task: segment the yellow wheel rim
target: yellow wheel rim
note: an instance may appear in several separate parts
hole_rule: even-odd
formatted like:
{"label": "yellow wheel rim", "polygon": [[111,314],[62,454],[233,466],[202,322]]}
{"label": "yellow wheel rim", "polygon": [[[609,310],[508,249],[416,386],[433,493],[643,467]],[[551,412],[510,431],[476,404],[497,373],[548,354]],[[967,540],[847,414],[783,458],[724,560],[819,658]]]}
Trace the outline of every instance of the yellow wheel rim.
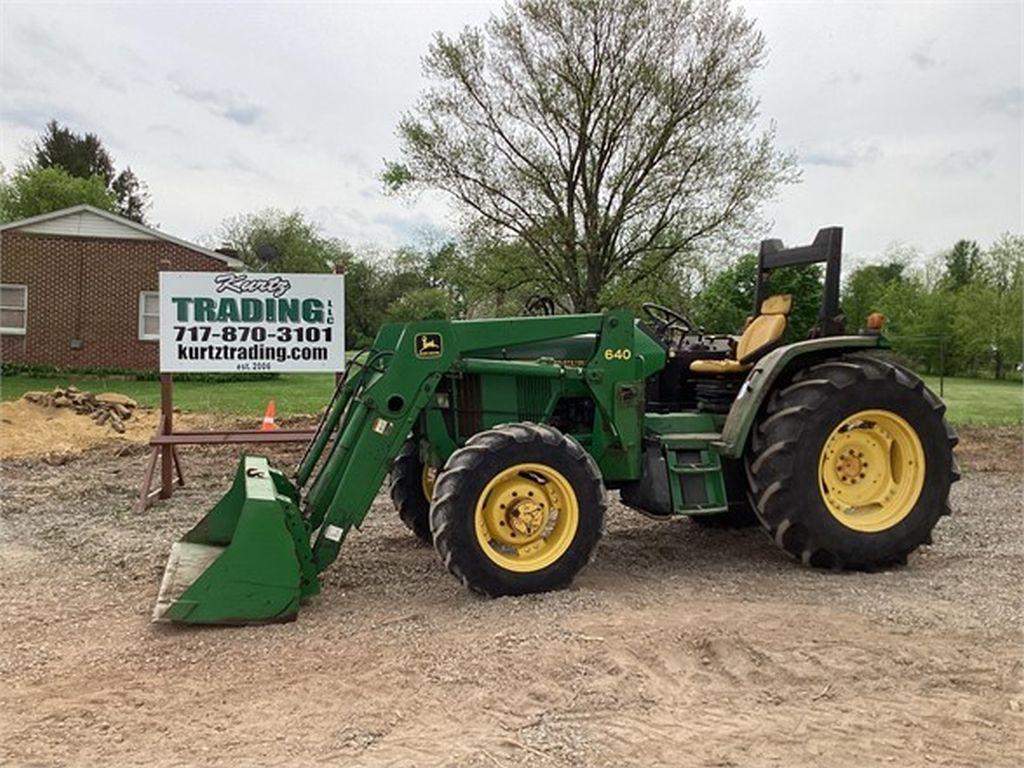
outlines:
{"label": "yellow wheel rim", "polygon": [[579,507],[575,492],[564,476],[547,465],[534,463],[522,463],[509,467],[492,478],[478,498],[474,523],[478,542],[488,558],[504,569],[517,572],[539,571],[557,561],[566,551],[574,538],[579,522]]}
{"label": "yellow wheel rim", "polygon": [[424,465],[421,472],[421,486],[425,499],[429,502],[432,500],[433,492],[438,472],[438,468],[428,465]]}
{"label": "yellow wheel rim", "polygon": [[925,456],[919,437],[907,421],[892,412],[878,409],[861,411],[847,417],[831,432],[821,452],[819,464],[819,485],[822,497],[831,514],[846,527],[860,532],[873,533],[890,529],[907,517],[920,496],[925,481]]}

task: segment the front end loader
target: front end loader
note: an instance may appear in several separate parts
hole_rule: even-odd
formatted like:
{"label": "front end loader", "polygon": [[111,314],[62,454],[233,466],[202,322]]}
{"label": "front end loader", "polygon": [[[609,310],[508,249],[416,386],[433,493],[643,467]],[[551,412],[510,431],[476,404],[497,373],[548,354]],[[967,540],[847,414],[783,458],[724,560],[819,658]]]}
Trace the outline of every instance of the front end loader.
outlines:
{"label": "front end loader", "polygon": [[[319,574],[333,562],[352,527],[359,527],[389,473],[391,498],[411,532],[433,544],[447,568],[468,588],[486,595],[522,594],[566,587],[593,556],[603,529],[608,490],[618,490],[623,503],[657,519],[687,517],[709,525],[761,524],[782,550],[809,565],[837,569],[873,569],[905,562],[948,510],[948,491],[957,475],[952,453],[955,437],[943,418],[944,406],[917,377],[885,358],[886,339],[878,327],[847,334],[838,305],[841,229],[822,229],[810,246],[788,249],[775,240],[762,242],[754,311],[741,335],[706,334],[676,311],[649,303],[641,320],[628,312],[465,321],[430,321],[382,326],[372,346],[352,361],[294,475],[288,478],[259,457],[243,456],[231,489],[190,532],[173,545],[153,619],[197,624],[274,622],[294,619],[301,604],[319,592]],[[807,339],[793,341],[787,331],[791,297],[770,294],[771,274],[780,267],[824,262],[824,295],[818,323]]]}

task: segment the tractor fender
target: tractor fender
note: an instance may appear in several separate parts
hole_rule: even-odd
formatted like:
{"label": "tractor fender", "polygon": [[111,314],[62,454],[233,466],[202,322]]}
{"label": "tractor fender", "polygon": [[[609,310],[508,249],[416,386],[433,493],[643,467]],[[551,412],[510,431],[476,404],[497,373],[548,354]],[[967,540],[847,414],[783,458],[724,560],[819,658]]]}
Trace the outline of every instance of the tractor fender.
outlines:
{"label": "tractor fender", "polygon": [[742,457],[757,414],[778,380],[786,371],[817,360],[850,351],[884,348],[889,347],[883,336],[877,335],[848,335],[819,338],[802,341],[780,347],[767,354],[757,362],[742,385],[731,407],[723,427],[720,440],[716,442],[716,447],[722,456],[738,459]]}

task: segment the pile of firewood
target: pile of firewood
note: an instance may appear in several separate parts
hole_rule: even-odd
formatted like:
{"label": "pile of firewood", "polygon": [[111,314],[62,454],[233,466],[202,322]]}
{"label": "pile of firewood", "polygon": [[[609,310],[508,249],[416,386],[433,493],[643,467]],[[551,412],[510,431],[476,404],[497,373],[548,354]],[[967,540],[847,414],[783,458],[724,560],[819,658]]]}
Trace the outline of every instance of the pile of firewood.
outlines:
{"label": "pile of firewood", "polygon": [[70,386],[65,388],[57,387],[50,391],[41,391],[27,392],[23,397],[30,402],[47,407],[73,409],[76,413],[88,415],[99,425],[108,425],[118,433],[125,432],[124,422],[129,420],[138,403],[129,397],[115,393],[106,393],[96,394]]}

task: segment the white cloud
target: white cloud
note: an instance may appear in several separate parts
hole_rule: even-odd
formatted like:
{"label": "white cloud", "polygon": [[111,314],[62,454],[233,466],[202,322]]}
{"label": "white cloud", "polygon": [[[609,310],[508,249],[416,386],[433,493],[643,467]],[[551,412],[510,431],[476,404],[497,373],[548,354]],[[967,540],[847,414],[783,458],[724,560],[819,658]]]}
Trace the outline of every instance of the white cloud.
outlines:
{"label": "white cloud", "polygon": [[[11,168],[50,116],[102,136],[119,164],[129,164],[150,186],[154,202],[151,218],[183,238],[211,234],[226,216],[263,207],[300,208],[321,221],[328,232],[354,243],[400,244],[452,223],[446,203],[433,195],[410,204],[384,196],[377,178],[383,159],[397,156],[394,126],[422,87],[419,61],[434,32],[483,22],[495,3],[205,4],[49,4],[4,2],[0,7],[3,56],[0,87],[0,161]],[[818,227],[836,223],[847,226],[846,246],[856,253],[880,252],[893,240],[915,243],[930,252],[964,236],[986,242],[1005,229],[1021,229],[1020,64],[1021,9],[1019,3],[802,3],[746,2],[770,42],[770,63],[755,79],[765,118],[776,120],[780,146],[795,151],[804,163],[804,182],[786,190],[767,209],[776,234],[791,242],[807,241]]]}
{"label": "white cloud", "polygon": [[798,151],[798,159],[800,164],[805,167],[812,166],[821,166],[841,168],[849,168],[874,162],[880,158],[882,153],[877,142],[858,140],[847,143],[833,142],[802,147]]}
{"label": "white cloud", "polygon": [[775,223],[773,230],[789,242],[806,242],[818,227],[833,224],[845,225],[845,247],[854,254],[880,253],[892,241],[909,242],[931,253],[963,237],[987,242],[1006,229],[1021,231],[1021,145],[1020,104],[1021,8],[1017,2],[905,3],[750,3],[744,5],[758,20],[771,48],[769,66],[756,78],[765,117],[777,121],[779,142],[803,157],[804,181],[783,191],[767,212]]}
{"label": "white cloud", "polygon": [[244,95],[227,90],[219,90],[207,89],[179,82],[174,82],[173,78],[175,92],[187,99],[204,106],[213,113],[229,120],[241,126],[253,125],[267,111],[264,107],[253,102]]}

